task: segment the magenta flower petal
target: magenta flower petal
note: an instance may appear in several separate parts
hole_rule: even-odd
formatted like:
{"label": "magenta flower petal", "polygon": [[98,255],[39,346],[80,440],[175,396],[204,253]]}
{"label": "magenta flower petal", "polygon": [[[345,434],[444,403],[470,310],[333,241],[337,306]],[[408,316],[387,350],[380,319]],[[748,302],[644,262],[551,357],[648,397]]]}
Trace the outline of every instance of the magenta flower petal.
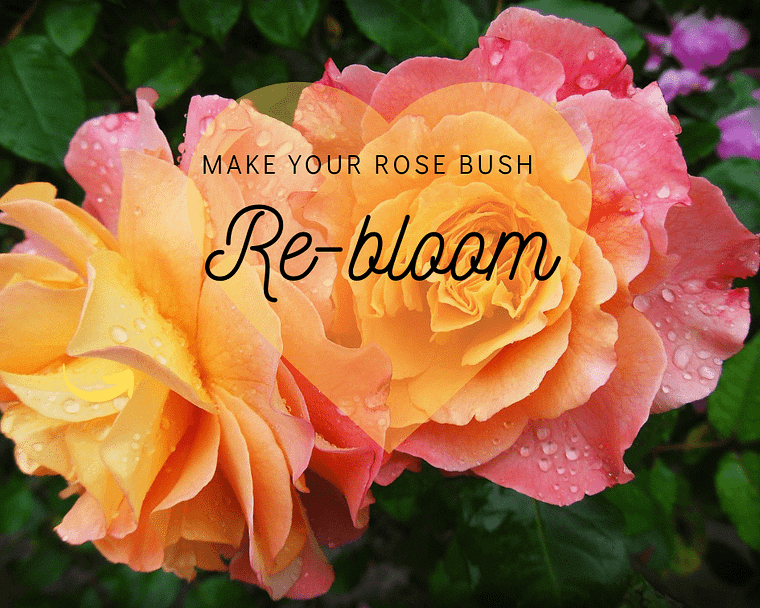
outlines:
{"label": "magenta flower petal", "polygon": [[724,117],[717,121],[717,125],[721,131],[721,139],[717,149],[718,155],[722,158],[738,156],[744,156],[760,160],[760,106],[754,106]]}
{"label": "magenta flower petal", "polygon": [[731,52],[743,48],[749,40],[749,32],[739,23],[730,19],[717,16],[712,19],[707,19],[700,13],[696,13],[680,20],[673,29],[670,39],[672,47],[672,54],[684,67],[699,71],[708,66],[718,66],[725,62]]}

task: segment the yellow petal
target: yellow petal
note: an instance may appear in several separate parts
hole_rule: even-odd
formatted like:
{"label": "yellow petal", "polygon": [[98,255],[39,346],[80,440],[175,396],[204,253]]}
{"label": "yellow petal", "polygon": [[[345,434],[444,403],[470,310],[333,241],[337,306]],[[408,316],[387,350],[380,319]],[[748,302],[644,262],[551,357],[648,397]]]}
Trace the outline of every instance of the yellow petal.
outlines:
{"label": "yellow petal", "polygon": [[93,254],[88,262],[88,294],[79,325],[66,350],[72,356],[95,356],[123,363],[161,381],[168,387],[200,407],[213,411],[214,407],[203,387],[185,336],[174,324],[161,316],[152,300],[137,289],[132,269],[124,258],[116,252],[103,250]]}

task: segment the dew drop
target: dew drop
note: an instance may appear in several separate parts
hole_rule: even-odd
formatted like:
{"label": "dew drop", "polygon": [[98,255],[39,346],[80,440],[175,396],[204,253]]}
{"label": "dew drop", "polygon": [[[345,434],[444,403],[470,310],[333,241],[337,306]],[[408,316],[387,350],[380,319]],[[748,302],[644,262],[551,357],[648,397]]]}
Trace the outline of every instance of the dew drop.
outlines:
{"label": "dew drop", "polygon": [[293,145],[292,141],[288,140],[279,146],[275,152],[275,156],[278,157],[290,153],[293,149]]}
{"label": "dew drop", "polygon": [[79,412],[80,408],[80,404],[76,401],[72,399],[68,399],[62,403],[63,410],[67,413],[72,414]]}
{"label": "dew drop", "polygon": [[118,411],[122,411],[126,405],[129,400],[127,396],[119,396],[113,400],[113,407]]}
{"label": "dew drop", "polygon": [[199,124],[200,132],[202,136],[208,132],[208,135],[212,135],[214,131],[213,122],[213,117],[208,116],[202,119]]}
{"label": "dew drop", "polygon": [[641,312],[646,312],[650,307],[650,303],[649,299],[645,296],[641,295],[637,295],[633,301],[633,305],[635,309]]}
{"label": "dew drop", "polygon": [[593,89],[599,85],[599,81],[598,77],[591,73],[579,76],[576,80],[576,84],[582,89],[587,90]]}
{"label": "dew drop", "polygon": [[570,488],[571,493],[575,493],[578,492],[578,487],[574,485],[571,485]]}
{"label": "dew drop", "polygon": [[663,289],[661,293],[662,297],[666,302],[670,303],[674,302],[675,298],[674,294],[670,289],[666,288],[664,289]]}
{"label": "dew drop", "polygon": [[520,456],[525,457],[529,456],[531,452],[531,448],[528,446],[523,445],[519,450]]}
{"label": "dew drop", "polygon": [[566,446],[565,451],[566,458],[571,461],[576,461],[579,457],[578,450],[574,447],[568,446]]}
{"label": "dew drop", "polygon": [[137,317],[134,321],[134,326],[138,331],[142,331],[146,329],[147,325],[145,320],[141,317]]}
{"label": "dew drop", "polygon": [[700,359],[704,360],[710,357],[710,353],[708,351],[704,350],[700,350],[696,352],[696,356]]}
{"label": "dew drop", "polygon": [[83,140],[80,142],[80,146],[82,150],[84,150],[88,149],[89,146],[87,142]]}
{"label": "dew drop", "polygon": [[126,343],[129,337],[127,331],[123,326],[119,325],[115,325],[110,328],[110,335],[113,341],[119,344]]}
{"label": "dew drop", "polygon": [[690,373],[686,372],[683,373],[683,378],[686,380],[690,380],[692,379],[692,375]]}
{"label": "dew drop", "polygon": [[502,61],[504,53],[501,51],[496,50],[492,53],[489,59],[489,61],[492,66],[496,66]]}
{"label": "dew drop", "polygon": [[272,138],[271,133],[267,130],[262,130],[257,136],[255,141],[257,146],[262,147],[266,146],[271,142]]}
{"label": "dew drop", "polygon": [[117,116],[112,114],[105,117],[103,121],[103,125],[108,131],[112,131],[118,128],[120,122]]}
{"label": "dew drop", "polygon": [[31,447],[37,452],[41,452],[43,449],[43,445],[40,443],[36,443]]}
{"label": "dew drop", "polygon": [[294,122],[298,122],[302,120],[303,118],[303,111],[299,109],[296,109],[294,113]]}
{"label": "dew drop", "polygon": [[166,365],[167,361],[167,360],[164,356],[160,355],[157,355],[156,358],[157,362],[162,365]]}
{"label": "dew drop", "polygon": [[549,434],[550,436],[550,431],[548,427],[541,426],[536,428],[535,433],[538,440],[542,441],[548,438]]}
{"label": "dew drop", "polygon": [[687,366],[691,358],[691,348],[687,345],[681,345],[674,351],[673,356],[673,362],[678,368],[683,369]]}
{"label": "dew drop", "polygon": [[550,463],[549,459],[545,458],[542,458],[538,460],[538,465],[541,471],[546,472],[550,467]]}
{"label": "dew drop", "polygon": [[693,294],[697,294],[701,292],[703,288],[703,282],[697,279],[687,280],[683,285],[684,291]]}
{"label": "dew drop", "polygon": [[155,348],[159,348],[162,346],[162,342],[156,337],[152,337],[150,340],[150,344]]}
{"label": "dew drop", "polygon": [[714,356],[713,361],[716,365],[720,365],[722,364],[722,360],[719,358]]}
{"label": "dew drop", "polygon": [[566,471],[565,467],[561,465],[558,465],[556,468],[557,473],[561,475]]}
{"label": "dew drop", "polygon": [[587,58],[590,62],[591,61],[595,58],[595,52],[592,50],[587,53]]}
{"label": "dew drop", "polygon": [[137,442],[132,442],[130,445],[130,446],[133,450],[137,450],[141,447],[140,446]]}
{"label": "dew drop", "polygon": [[698,372],[701,377],[707,379],[713,379],[717,376],[715,370],[707,366],[703,366],[699,368]]}
{"label": "dew drop", "polygon": [[670,391],[670,387],[666,385],[663,385],[661,390],[664,394],[668,394]]}
{"label": "dew drop", "polygon": [[656,194],[658,198],[662,199],[666,198],[670,196],[670,189],[667,185],[663,185],[657,192]]}
{"label": "dew drop", "polygon": [[670,341],[674,342],[677,338],[677,335],[675,331],[672,330],[667,333],[667,337]]}
{"label": "dew drop", "polygon": [[557,443],[553,441],[548,441],[542,444],[542,451],[547,455],[552,455],[557,451],[558,447]]}

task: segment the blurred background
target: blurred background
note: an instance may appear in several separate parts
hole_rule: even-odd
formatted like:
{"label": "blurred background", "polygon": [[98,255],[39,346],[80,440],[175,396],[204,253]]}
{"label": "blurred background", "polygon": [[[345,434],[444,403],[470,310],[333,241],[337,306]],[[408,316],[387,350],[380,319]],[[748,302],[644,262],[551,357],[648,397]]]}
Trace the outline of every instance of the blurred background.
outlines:
{"label": "blurred background", "polygon": [[[327,550],[337,574],[331,593],[310,602],[282,601],[277,605],[327,607],[460,606],[760,607],[760,358],[758,278],[736,282],[750,287],[753,322],[746,348],[726,364],[717,390],[709,399],[651,418],[624,459],[637,479],[565,508],[546,505],[474,477],[444,477],[431,468],[404,474],[388,488],[375,487],[369,531],[352,545]],[[492,19],[510,4],[495,0],[185,0],[174,2],[130,2],[115,0],[8,1],[0,4],[0,192],[22,182],[49,181],[59,188],[59,196],[80,203],[84,194],[62,167],[70,136],[87,117],[135,109],[134,88],[148,85],[158,90],[157,119],[175,151],[181,140],[190,96],[212,94],[236,98],[271,83],[318,80],[329,57],[341,68],[359,62],[382,72],[413,55],[466,56]],[[639,88],[657,79],[683,131],[679,137],[691,174],[706,177],[721,187],[743,224],[760,233],[760,4],[752,0],[717,1],[647,0],[596,3],[585,0],[539,0],[523,5],[598,26],[617,41],[630,60]],[[17,470],[11,442],[0,435],[0,607],[43,608],[266,606],[274,603],[259,589],[229,580],[226,574],[201,572],[189,583],[163,572],[137,573],[104,560],[92,545],[68,546],[52,530],[75,500],[57,497],[66,484],[59,478],[26,477]],[[21,237],[19,230],[1,226],[0,249],[5,252]]]}

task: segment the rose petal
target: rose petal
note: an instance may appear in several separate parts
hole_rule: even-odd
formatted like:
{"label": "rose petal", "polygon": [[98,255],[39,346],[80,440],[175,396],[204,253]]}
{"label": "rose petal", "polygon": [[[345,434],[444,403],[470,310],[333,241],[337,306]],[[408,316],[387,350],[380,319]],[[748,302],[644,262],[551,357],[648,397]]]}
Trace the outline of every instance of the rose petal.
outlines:
{"label": "rose petal", "polygon": [[82,125],[72,139],[64,163],[67,170],[84,189],[86,195],[83,208],[99,219],[112,233],[116,233],[120,208],[122,180],[123,174],[119,150],[126,149],[148,152],[173,163],[171,150],[165,137],[155,121],[155,113],[152,107],[158,97],[151,89],[137,89],[138,113],[127,113],[113,114],[89,120]]}
{"label": "rose petal", "polygon": [[722,361],[739,351],[748,332],[750,319],[747,288],[730,290],[731,281],[736,277],[746,277],[758,271],[758,239],[740,224],[727,204],[720,190],[702,178],[691,178],[691,207],[675,206],[669,212],[666,223],[669,239],[668,253],[679,256],[679,262],[664,281],[634,301],[658,330],[668,356],[668,365],[652,411],[663,411],[703,397],[713,391],[719,378]]}
{"label": "rose petal", "polygon": [[619,318],[619,339],[616,345],[618,364],[606,384],[593,393],[587,403],[552,420],[539,420],[530,422],[512,448],[485,465],[475,468],[474,472],[499,484],[547,502],[564,505],[578,501],[586,494],[594,494],[616,483],[623,483],[633,478],[622,460],[624,450],[630,445],[648,416],[650,405],[659,385],[665,365],[665,355],[656,332],[641,314],[629,308]]}
{"label": "rose petal", "polygon": [[561,62],[565,73],[564,84],[557,93],[557,99],[561,100],[573,94],[584,94],[597,89],[609,90],[615,98],[627,96],[632,85],[632,71],[624,55],[616,43],[597,28],[591,28],[569,19],[561,19],[554,16],[544,16],[537,12],[517,7],[511,7],[502,12],[489,26],[486,35],[525,42],[530,48],[550,54]]}

